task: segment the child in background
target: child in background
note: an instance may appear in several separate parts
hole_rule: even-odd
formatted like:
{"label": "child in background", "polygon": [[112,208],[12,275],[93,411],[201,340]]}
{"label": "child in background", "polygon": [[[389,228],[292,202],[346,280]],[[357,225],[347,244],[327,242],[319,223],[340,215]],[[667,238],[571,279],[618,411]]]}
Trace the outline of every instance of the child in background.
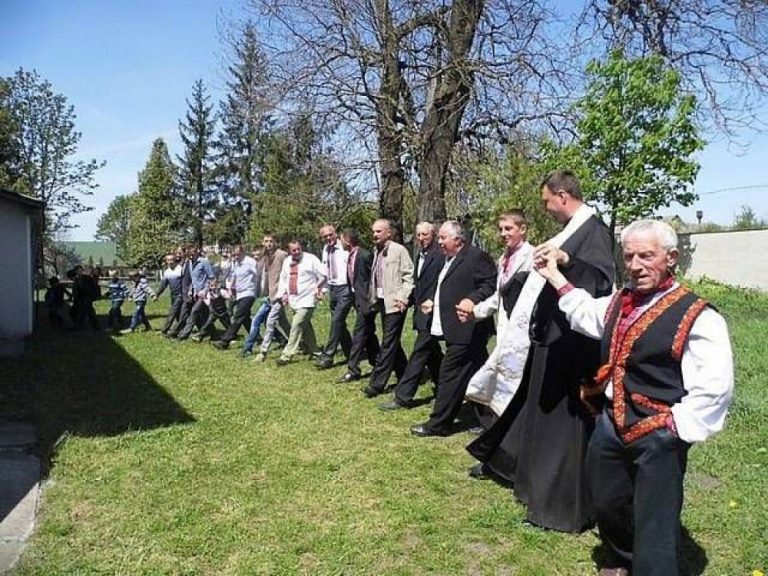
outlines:
{"label": "child in background", "polygon": [[123,329],[123,321],[121,311],[121,307],[126,297],[130,294],[130,289],[120,280],[118,271],[113,271],[109,274],[111,279],[107,288],[110,307],[107,324],[107,330],[119,329]]}
{"label": "child in background", "polygon": [[205,337],[212,338],[214,330],[214,324],[217,319],[223,325],[225,329],[229,327],[230,323],[230,317],[227,302],[230,295],[229,290],[221,286],[218,280],[212,280],[209,285],[203,300],[208,305],[209,313],[206,321],[197,334],[191,340],[201,343]]}
{"label": "child in background", "polygon": [[146,331],[151,331],[151,325],[148,320],[145,313],[145,306],[149,297],[156,298],[156,294],[149,285],[143,270],[130,275],[134,282],[134,286],[131,292],[131,296],[135,304],[135,308],[130,327],[120,332],[124,334],[134,332],[138,327],[139,323],[143,324]]}
{"label": "child in background", "polygon": [[64,306],[64,298],[67,294],[71,300],[71,295],[59,281],[58,277],[54,276],[48,280],[49,286],[45,294],[45,302],[48,309],[49,319],[52,326],[59,327],[63,325],[64,321],[60,313]]}

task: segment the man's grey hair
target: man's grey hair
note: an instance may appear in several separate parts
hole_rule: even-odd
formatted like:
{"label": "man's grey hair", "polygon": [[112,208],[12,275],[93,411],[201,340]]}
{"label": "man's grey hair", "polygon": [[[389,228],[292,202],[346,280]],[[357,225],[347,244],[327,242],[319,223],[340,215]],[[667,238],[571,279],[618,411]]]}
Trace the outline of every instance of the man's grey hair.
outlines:
{"label": "man's grey hair", "polygon": [[441,228],[445,227],[448,231],[451,236],[460,240],[465,243],[467,240],[465,231],[461,224],[457,221],[453,220],[447,220],[442,224]]}
{"label": "man's grey hair", "polygon": [[621,243],[624,244],[626,238],[638,232],[653,232],[663,248],[668,252],[673,249],[677,249],[678,243],[678,238],[674,229],[666,222],[659,220],[652,220],[647,219],[635,221],[621,231]]}
{"label": "man's grey hair", "polygon": [[433,223],[428,221],[421,221],[416,226],[416,232],[422,231],[427,231],[435,235],[435,227]]}

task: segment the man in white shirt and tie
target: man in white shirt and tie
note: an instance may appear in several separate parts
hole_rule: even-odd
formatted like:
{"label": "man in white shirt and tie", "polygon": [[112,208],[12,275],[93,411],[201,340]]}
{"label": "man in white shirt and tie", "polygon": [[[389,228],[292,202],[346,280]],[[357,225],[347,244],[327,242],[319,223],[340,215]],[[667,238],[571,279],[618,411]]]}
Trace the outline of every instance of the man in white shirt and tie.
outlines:
{"label": "man in white shirt and tie", "polygon": [[353,295],[347,279],[347,267],[349,252],[345,250],[338,238],[335,228],[330,225],[325,225],[320,230],[320,236],[324,243],[321,259],[326,271],[331,319],[329,334],[321,355],[316,362],[317,368],[326,369],[333,367],[335,353],[339,343],[345,356],[349,356],[352,342],[350,334],[346,324],[347,317],[353,304]]}

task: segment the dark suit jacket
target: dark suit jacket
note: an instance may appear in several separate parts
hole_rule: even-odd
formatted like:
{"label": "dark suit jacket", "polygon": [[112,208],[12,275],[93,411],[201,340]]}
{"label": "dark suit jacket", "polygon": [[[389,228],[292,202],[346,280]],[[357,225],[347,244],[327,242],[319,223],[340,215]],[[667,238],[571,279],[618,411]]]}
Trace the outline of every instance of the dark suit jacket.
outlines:
{"label": "dark suit jacket", "polygon": [[[412,303],[414,304],[413,321],[413,329],[419,331],[427,330],[431,327],[432,314],[425,314],[421,312],[420,306],[425,300],[433,300],[439,274],[444,262],[444,258],[436,240],[434,240],[426,252],[421,272],[415,279],[415,286],[412,297]],[[414,269],[416,274],[418,273],[418,261],[419,255],[417,257]]]}
{"label": "dark suit jacket", "polygon": [[496,264],[487,253],[474,246],[467,245],[456,255],[439,288],[440,317],[444,336],[447,344],[470,344],[474,337],[488,337],[493,333],[494,327],[493,319],[489,318],[478,322],[459,322],[455,307],[462,299],[467,298],[476,303],[483,301],[494,293],[496,288],[497,272]]}
{"label": "dark suit jacket", "polygon": [[360,313],[366,315],[370,312],[371,304],[369,300],[369,293],[373,260],[373,254],[369,251],[359,246],[354,266],[354,281],[350,283],[350,278],[346,279],[354,291],[354,301],[355,309]]}

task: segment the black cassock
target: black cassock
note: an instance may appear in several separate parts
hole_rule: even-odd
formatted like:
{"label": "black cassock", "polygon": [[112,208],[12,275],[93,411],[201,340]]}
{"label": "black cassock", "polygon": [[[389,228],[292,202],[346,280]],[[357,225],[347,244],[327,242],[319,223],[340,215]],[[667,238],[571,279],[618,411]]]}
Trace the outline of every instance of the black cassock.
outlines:
{"label": "black cassock", "polygon": [[[599,364],[599,341],[590,339],[571,330],[565,316],[558,308],[556,291],[547,283],[539,295],[532,314],[530,331],[531,343],[520,387],[504,413],[490,429],[467,447],[468,451],[494,473],[512,484],[515,495],[527,508],[527,520],[535,525],[566,532],[577,532],[588,528],[593,521],[585,479],[585,455],[593,424],[592,418],[581,404],[579,397],[580,384],[593,377]],[[573,285],[585,289],[594,296],[605,296],[612,292],[614,273],[611,238],[607,227],[593,215],[573,233],[560,248],[569,254],[569,265],[560,269]]]}

